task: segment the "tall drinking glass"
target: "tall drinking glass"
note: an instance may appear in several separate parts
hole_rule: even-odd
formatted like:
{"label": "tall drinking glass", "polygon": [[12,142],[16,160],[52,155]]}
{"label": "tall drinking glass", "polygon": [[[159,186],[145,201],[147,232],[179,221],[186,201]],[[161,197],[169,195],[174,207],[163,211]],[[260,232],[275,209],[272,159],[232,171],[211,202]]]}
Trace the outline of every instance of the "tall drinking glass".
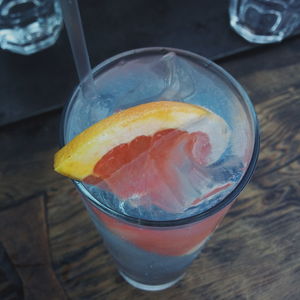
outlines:
{"label": "tall drinking glass", "polygon": [[[131,285],[144,290],[161,290],[171,286],[183,276],[187,268],[199,254],[204,245],[216,228],[252,175],[258,155],[259,147],[258,126],[254,109],[247,95],[240,85],[223,69],[207,59],[187,51],[167,48],[145,48],[126,52],[113,57],[98,65],[93,71],[97,93],[97,97],[88,101],[84,100],[79,86],[75,91],[65,109],[62,121],[62,142],[66,143],[83,130],[98,121],[116,112],[139,104],[164,100],[185,102],[203,107],[219,116],[227,125],[225,134],[229,136],[228,141],[219,158],[208,166],[196,172],[198,180],[191,185],[187,181],[191,174],[183,168],[180,179],[186,183],[186,193],[197,193],[199,201],[181,212],[171,212],[157,206],[145,207],[131,204],[130,201],[122,201],[111,191],[76,181],[74,183],[80,193],[89,214],[101,235],[108,250],[112,255],[120,273]],[[159,168],[155,178],[158,184],[165,181]],[[213,134],[218,131],[218,127],[211,127],[211,141],[215,140]],[[124,181],[131,185],[138,184],[129,176]],[[179,186],[173,186],[173,193]]]}

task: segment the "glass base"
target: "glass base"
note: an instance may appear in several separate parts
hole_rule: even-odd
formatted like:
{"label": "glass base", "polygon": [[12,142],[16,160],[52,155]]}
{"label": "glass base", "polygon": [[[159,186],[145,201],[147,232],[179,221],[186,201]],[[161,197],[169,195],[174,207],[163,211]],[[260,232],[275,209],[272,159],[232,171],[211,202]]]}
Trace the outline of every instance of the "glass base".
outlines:
{"label": "glass base", "polygon": [[185,274],[182,274],[181,276],[174,280],[170,282],[158,285],[150,285],[138,282],[132,279],[127,276],[121,271],[119,271],[120,275],[131,285],[136,288],[147,291],[160,291],[168,288],[174,285],[183,278]]}

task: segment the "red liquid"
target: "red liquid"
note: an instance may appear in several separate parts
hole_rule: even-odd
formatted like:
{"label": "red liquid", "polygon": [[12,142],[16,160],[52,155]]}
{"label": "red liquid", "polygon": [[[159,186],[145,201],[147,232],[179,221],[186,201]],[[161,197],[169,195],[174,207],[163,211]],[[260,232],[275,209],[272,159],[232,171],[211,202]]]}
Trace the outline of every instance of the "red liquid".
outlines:
{"label": "red liquid", "polygon": [[213,215],[201,221],[175,227],[168,227],[162,228],[146,226],[135,224],[135,225],[106,214],[101,211],[93,205],[87,202],[99,219],[109,230],[123,239],[133,244],[137,247],[147,251],[162,255],[177,256],[183,255],[191,253],[197,249],[207,237],[211,235],[223,218],[231,206],[232,203]]}

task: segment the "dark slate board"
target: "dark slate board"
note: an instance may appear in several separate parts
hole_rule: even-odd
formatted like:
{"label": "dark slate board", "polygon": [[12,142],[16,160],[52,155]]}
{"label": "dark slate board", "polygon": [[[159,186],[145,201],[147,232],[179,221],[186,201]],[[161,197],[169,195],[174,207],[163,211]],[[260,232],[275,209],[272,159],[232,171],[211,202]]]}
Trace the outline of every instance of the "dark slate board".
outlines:
{"label": "dark slate board", "polygon": [[[81,0],[79,4],[92,64],[93,66],[107,58],[120,52],[136,48],[155,46],[175,47],[192,51],[212,59],[221,58],[250,49],[257,46],[246,42],[232,31],[229,26],[228,13],[228,1],[208,0],[192,0],[188,1],[174,0],[132,0],[128,1],[118,0]],[[0,50],[0,125],[6,124],[45,112],[62,107],[78,81],[66,33],[64,29],[59,39],[53,47],[31,56],[23,56]]]}

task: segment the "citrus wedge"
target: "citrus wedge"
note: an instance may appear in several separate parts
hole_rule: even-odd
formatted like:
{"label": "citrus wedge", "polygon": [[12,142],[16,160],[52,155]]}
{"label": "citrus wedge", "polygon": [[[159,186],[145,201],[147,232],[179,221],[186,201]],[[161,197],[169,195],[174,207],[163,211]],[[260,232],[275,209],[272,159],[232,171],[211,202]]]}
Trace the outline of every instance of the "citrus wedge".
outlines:
{"label": "citrus wedge", "polygon": [[[228,144],[229,130],[227,125],[222,118],[207,110],[198,106],[174,101],[160,101],[140,105],[118,112],[107,118],[100,121],[87,129],[77,136],[60,150],[55,154],[54,168],[58,173],[77,180],[83,180],[87,177],[94,174],[94,168],[104,155],[108,153],[118,146],[130,143],[134,140],[138,144],[137,137],[150,137],[157,133],[167,129],[177,129],[188,133],[199,132],[203,132],[208,136],[211,147],[210,152],[206,159],[206,164],[210,164],[216,161],[224,151]],[[144,144],[140,140],[139,144]]]}

